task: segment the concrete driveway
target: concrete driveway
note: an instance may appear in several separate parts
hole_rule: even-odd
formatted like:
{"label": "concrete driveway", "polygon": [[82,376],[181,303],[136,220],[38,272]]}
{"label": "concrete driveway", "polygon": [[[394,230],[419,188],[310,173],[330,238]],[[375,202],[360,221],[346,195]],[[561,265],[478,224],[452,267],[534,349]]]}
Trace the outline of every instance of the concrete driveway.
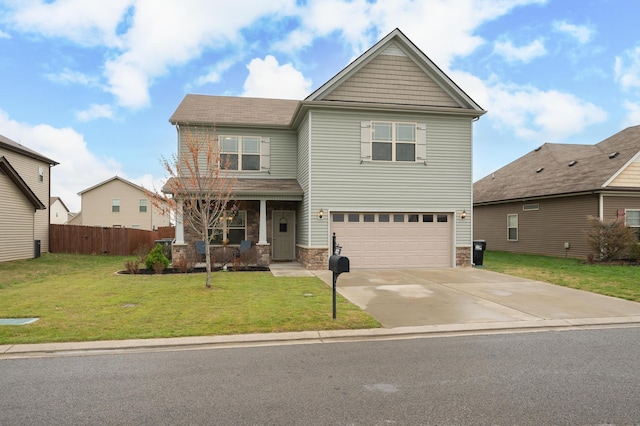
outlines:
{"label": "concrete driveway", "polygon": [[[540,325],[547,320],[575,320],[573,324],[589,319],[599,323],[616,322],[640,322],[640,303],[599,295],[592,293],[520,278],[475,268],[445,269],[375,270],[360,270],[340,275],[337,282],[338,292],[347,299],[369,313],[386,328],[454,324],[504,323],[541,321]],[[315,274],[328,284],[332,286],[332,273],[328,271],[319,271]]]}

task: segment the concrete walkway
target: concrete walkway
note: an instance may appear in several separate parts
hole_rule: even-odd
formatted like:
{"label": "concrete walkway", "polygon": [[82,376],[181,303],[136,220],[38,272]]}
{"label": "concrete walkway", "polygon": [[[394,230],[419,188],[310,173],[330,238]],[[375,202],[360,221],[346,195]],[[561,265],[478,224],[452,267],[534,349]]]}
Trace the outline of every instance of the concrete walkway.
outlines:
{"label": "concrete walkway", "polygon": [[[640,303],[633,302],[473,268],[458,269],[372,270],[351,272],[340,276],[336,285],[340,294],[369,313],[381,323],[384,328],[361,330],[339,330],[196,337],[63,343],[0,345],[0,359],[45,356],[79,355],[124,352],[197,349],[225,347],[323,343],[341,341],[354,341],[483,333],[536,331],[554,329],[569,329],[591,327],[624,326],[640,327]],[[327,284],[332,285],[331,271],[307,271],[296,263],[280,263],[271,265],[273,276],[317,276]]]}

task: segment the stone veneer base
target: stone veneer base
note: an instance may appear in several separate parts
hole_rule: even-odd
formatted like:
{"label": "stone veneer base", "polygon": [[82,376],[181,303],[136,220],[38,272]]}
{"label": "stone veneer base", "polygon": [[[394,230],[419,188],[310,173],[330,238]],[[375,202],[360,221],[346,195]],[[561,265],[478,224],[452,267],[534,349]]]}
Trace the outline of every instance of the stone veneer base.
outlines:
{"label": "stone veneer base", "polygon": [[312,248],[297,246],[296,249],[296,260],[303,265],[306,269],[313,270],[324,270],[328,269],[328,256],[329,248]]}
{"label": "stone veneer base", "polygon": [[472,266],[471,257],[471,247],[456,247],[456,266],[461,266],[463,267]]}

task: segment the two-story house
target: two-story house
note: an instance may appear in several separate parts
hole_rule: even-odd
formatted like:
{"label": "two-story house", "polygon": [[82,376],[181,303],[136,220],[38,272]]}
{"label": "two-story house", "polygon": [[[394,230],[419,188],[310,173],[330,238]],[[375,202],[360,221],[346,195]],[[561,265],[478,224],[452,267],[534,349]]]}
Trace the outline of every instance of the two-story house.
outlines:
{"label": "two-story house", "polygon": [[49,207],[50,213],[50,224],[65,224],[70,218],[70,211],[60,197],[50,197]]}
{"label": "two-story house", "polygon": [[70,220],[67,224],[74,225],[112,227],[121,227],[148,230],[155,230],[159,227],[170,226],[170,212],[161,210],[154,206],[147,191],[142,187],[120,177],[115,176],[84,190],[79,193],[81,197],[81,211]]}
{"label": "two-story house", "polygon": [[3,200],[0,204],[0,262],[38,257],[40,253],[49,251],[49,212],[47,207],[50,194],[50,168],[58,163],[10,139],[0,135],[0,196]]}
{"label": "two-story house", "polygon": [[[199,95],[187,95],[169,120],[178,129],[178,153],[191,128],[207,129],[220,145],[222,154],[230,158],[236,181],[233,193],[240,210],[231,225],[224,224],[223,235],[232,245],[250,239],[269,261],[297,260],[309,269],[326,269],[334,232],[344,255],[349,257],[353,268],[450,267],[470,264],[472,239],[472,123],[485,112],[397,28],[302,101]],[[193,240],[178,219],[174,255]]]}

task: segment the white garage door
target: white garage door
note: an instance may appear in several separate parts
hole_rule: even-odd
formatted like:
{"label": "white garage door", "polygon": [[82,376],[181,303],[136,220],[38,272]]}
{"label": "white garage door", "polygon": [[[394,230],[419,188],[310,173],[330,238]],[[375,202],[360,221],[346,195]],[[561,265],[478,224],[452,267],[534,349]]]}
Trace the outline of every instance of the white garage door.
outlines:
{"label": "white garage door", "polygon": [[418,268],[431,267],[452,267],[452,219],[450,214],[426,213],[333,213],[331,217],[331,232],[336,234],[337,243],[342,247],[342,255],[349,257],[351,268],[385,268],[414,267]]}

